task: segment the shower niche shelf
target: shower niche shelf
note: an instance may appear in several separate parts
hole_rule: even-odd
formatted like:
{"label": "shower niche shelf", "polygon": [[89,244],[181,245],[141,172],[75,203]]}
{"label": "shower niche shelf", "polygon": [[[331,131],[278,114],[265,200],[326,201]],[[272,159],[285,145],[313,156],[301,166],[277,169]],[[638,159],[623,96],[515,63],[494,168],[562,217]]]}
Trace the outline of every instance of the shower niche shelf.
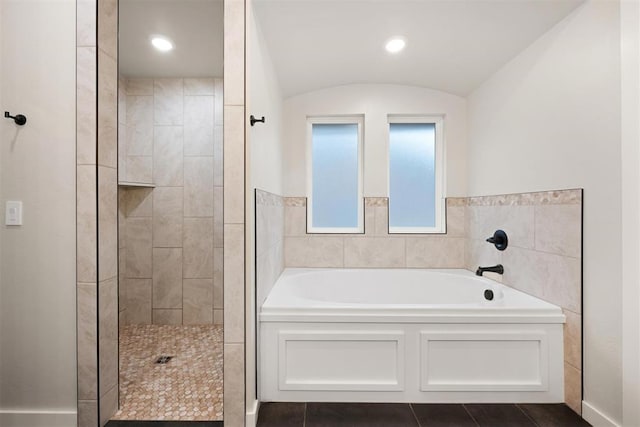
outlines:
{"label": "shower niche shelf", "polygon": [[151,183],[131,182],[123,181],[119,181],[118,184],[119,187],[128,188],[155,188],[155,184]]}

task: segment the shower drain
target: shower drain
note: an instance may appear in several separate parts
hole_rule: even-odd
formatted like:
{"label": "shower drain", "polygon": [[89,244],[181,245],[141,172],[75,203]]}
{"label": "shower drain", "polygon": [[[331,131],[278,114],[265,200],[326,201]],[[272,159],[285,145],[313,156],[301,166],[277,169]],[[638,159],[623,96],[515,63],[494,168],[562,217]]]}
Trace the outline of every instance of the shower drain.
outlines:
{"label": "shower drain", "polygon": [[165,364],[169,362],[173,357],[174,356],[168,356],[164,355],[159,357],[158,358],[155,362],[157,364]]}

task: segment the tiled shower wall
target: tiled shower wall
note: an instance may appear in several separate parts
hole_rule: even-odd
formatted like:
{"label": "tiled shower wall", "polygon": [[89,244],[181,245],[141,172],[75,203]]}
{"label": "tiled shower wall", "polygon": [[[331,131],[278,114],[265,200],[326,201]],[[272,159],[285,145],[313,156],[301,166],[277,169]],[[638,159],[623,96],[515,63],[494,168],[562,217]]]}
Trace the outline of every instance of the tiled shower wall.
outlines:
{"label": "tiled shower wall", "polygon": [[[453,200],[449,202],[466,206],[468,237],[466,249],[466,268],[473,271],[479,265],[503,264],[505,269],[501,281],[507,285],[562,307],[567,320],[564,328],[565,388],[565,401],[576,413],[581,413],[582,375],[582,328],[582,190],[567,190],[470,198]],[[504,229],[509,237],[509,247],[501,253],[483,240],[499,228]]]}
{"label": "tiled shower wall", "polygon": [[272,193],[256,190],[255,198],[256,215],[256,306],[260,307],[270,292],[277,279],[284,269],[284,241],[285,215],[284,198]]}
{"label": "tiled shower wall", "polygon": [[[582,237],[582,189],[508,195],[447,199],[447,233],[443,235],[416,235],[388,234],[388,198],[365,198],[365,231],[364,235],[348,234],[306,234],[306,197],[284,197],[285,212],[284,231],[284,267],[385,268],[464,268],[474,272],[479,265],[486,266],[502,263],[505,269],[504,275],[486,274],[491,278],[562,307],[567,320],[564,329],[565,385],[565,402],[576,412],[581,413],[582,343],[581,329],[582,281],[581,263]],[[509,246],[503,253],[485,241],[497,229],[504,229],[509,237]],[[258,277],[258,294],[264,292],[263,299],[258,299],[258,305],[262,302],[278,276],[263,273],[263,277],[274,282],[263,284]],[[265,237],[258,234],[258,246]],[[262,271],[258,263],[258,274]],[[278,241],[271,236],[270,241]]]}
{"label": "tiled shower wall", "polygon": [[121,269],[120,302],[122,324],[201,324],[222,323],[222,271],[223,257],[222,194],[222,80],[213,78],[177,79],[123,79],[125,102],[121,102],[120,127],[120,165],[120,181],[127,183],[153,183],[155,188],[120,186],[120,255]]}
{"label": "tiled shower wall", "polygon": [[118,345],[117,292],[118,288],[117,233],[117,29],[118,4],[116,0],[93,1],[79,0],[77,4],[77,105],[76,109],[77,215],[77,353],[78,375],[78,427],[102,426],[117,409],[118,397]]}

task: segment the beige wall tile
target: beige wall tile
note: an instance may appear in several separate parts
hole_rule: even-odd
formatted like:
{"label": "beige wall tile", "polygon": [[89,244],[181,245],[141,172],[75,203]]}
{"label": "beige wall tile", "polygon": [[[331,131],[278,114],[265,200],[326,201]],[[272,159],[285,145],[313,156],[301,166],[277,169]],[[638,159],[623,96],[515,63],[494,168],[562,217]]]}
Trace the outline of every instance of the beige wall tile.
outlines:
{"label": "beige wall tile", "polygon": [[122,331],[123,327],[126,326],[126,310],[125,308],[121,308],[119,311],[118,315],[119,321],[118,326],[119,324],[119,332]]}
{"label": "beige wall tile", "polygon": [[154,92],[154,84],[153,79],[126,79],[126,91],[127,95],[136,95],[153,96]]}
{"label": "beige wall tile", "polygon": [[222,123],[221,121],[216,123],[214,130],[214,186],[222,186],[223,184],[223,144],[223,126],[218,125],[218,123]]}
{"label": "beige wall tile", "polygon": [[223,274],[224,258],[224,248],[214,248],[214,287],[213,300],[214,308],[222,310],[223,308],[223,288],[224,284],[223,280],[224,278]]}
{"label": "beige wall tile", "polygon": [[184,150],[185,156],[214,156],[214,96],[185,96],[184,101],[184,125],[185,143]]}
{"label": "beige wall tile", "polygon": [[213,324],[213,279],[184,279],[183,312],[183,324],[187,325],[192,324]]}
{"label": "beige wall tile", "polygon": [[109,56],[102,50],[98,48],[98,164],[114,168],[118,166],[118,67],[115,59]]}
{"label": "beige wall tile", "polygon": [[[243,344],[225,344],[224,349],[224,404],[225,412],[224,419],[225,427],[244,427],[245,405],[244,399],[245,395],[245,380],[244,376],[245,354]],[[225,312],[225,318],[227,317]]]}
{"label": "beige wall tile", "polygon": [[185,78],[184,81],[184,95],[215,95],[215,78]]}
{"label": "beige wall tile", "polygon": [[105,426],[109,420],[116,412],[118,408],[118,386],[114,386],[102,396],[100,398],[100,426]]}
{"label": "beige wall tile", "polygon": [[[77,74],[76,78],[77,92],[77,106],[76,110],[77,118],[76,122],[77,142],[76,141],[77,151],[76,156],[77,164],[96,164],[97,128],[97,68],[96,59],[97,51],[95,47],[81,47],[77,49]],[[82,14],[91,12],[95,13],[95,2],[91,2],[83,0],[78,3],[78,13]],[[93,35],[95,43],[95,31]]]}
{"label": "beige wall tile", "polygon": [[122,190],[124,194],[125,212],[126,217],[152,217],[153,201],[153,188],[131,188],[127,188]]}
{"label": "beige wall tile", "polygon": [[125,124],[119,124],[118,127],[118,180],[121,182],[127,180],[126,165],[127,161],[126,146],[126,136],[127,128]]}
{"label": "beige wall tile", "polygon": [[472,239],[485,239],[492,236],[497,229],[502,229],[507,233],[509,240],[509,247],[516,247],[530,249],[534,248],[534,206],[471,206],[467,211],[470,217],[470,228],[469,232]]}
{"label": "beige wall tile", "polygon": [[76,35],[76,42],[77,46],[89,46],[93,47],[96,46],[96,20],[97,12],[96,7],[97,5],[95,0],[77,0],[76,5],[76,26],[77,30]]}
{"label": "beige wall tile", "polygon": [[89,165],[82,165],[77,167],[77,217],[76,221],[77,227],[77,280],[83,282],[88,283],[97,281],[97,250],[98,250],[96,238],[97,234],[97,184],[96,167]]}
{"label": "beige wall tile", "polygon": [[97,400],[78,400],[78,414],[77,421],[78,419],[77,427],[95,427],[99,421],[98,419]]}
{"label": "beige wall tile", "polygon": [[117,171],[114,169],[100,166],[98,169],[98,226],[99,246],[98,250],[99,258],[99,280],[102,281],[117,276],[118,262],[118,253],[117,220],[118,215],[117,204]]}
{"label": "beige wall tile", "polygon": [[118,75],[118,86],[117,90],[118,96],[118,125],[126,125],[126,100],[127,102],[126,95],[126,80],[122,76]]}
{"label": "beige wall tile", "polygon": [[132,156],[151,156],[153,152],[154,109],[154,96],[127,95],[127,107],[126,116],[127,130],[126,137],[127,155]]}
{"label": "beige wall tile", "polygon": [[461,238],[438,236],[424,236],[420,237],[406,237],[406,266],[412,268],[464,268],[465,239]]}
{"label": "beige wall tile", "polygon": [[224,103],[224,97],[223,88],[224,84],[222,78],[215,78],[215,106],[214,104],[215,112],[215,120],[216,124],[222,125],[223,121]]}
{"label": "beige wall tile", "polygon": [[85,400],[98,399],[98,383],[97,379],[98,371],[98,334],[97,289],[95,283],[79,283],[77,290],[77,303],[78,329],[77,333],[78,395],[78,399]]}
{"label": "beige wall tile", "polygon": [[467,239],[465,243],[465,264],[467,269],[475,272],[479,266],[483,266],[483,267],[496,265],[502,263],[503,252],[496,250],[494,246],[482,240]]}
{"label": "beige wall tile", "polygon": [[[124,231],[125,233],[124,227],[126,220],[126,191],[125,187],[118,187],[117,191],[118,201],[118,230],[119,236],[124,236]],[[119,239],[119,248],[124,247],[124,240]]]}
{"label": "beige wall tile", "polygon": [[151,218],[128,218],[126,228],[126,245],[127,249],[126,274],[127,278],[152,278],[152,222]]}
{"label": "beige wall tile", "polygon": [[182,325],[182,309],[153,309],[153,324],[162,325]]}
{"label": "beige wall tile", "polygon": [[[224,10],[224,56],[225,60],[224,69],[224,105],[244,105],[244,54],[243,56],[245,42],[244,37],[244,24],[245,20],[244,15],[244,1],[238,0],[225,1]],[[229,123],[226,119],[224,123]]]}
{"label": "beige wall tile", "polygon": [[565,309],[563,311],[566,317],[566,322],[564,326],[564,360],[575,368],[580,369],[582,368],[582,350],[581,327],[582,316]]}
{"label": "beige wall tile", "polygon": [[284,241],[284,254],[285,266],[290,267],[344,267],[344,239],[341,237],[286,237]]}
{"label": "beige wall tile", "polygon": [[98,47],[108,55],[113,58],[117,58],[118,13],[118,0],[100,0],[98,3]]}
{"label": "beige wall tile", "polygon": [[153,183],[157,186],[183,186],[184,181],[183,162],[183,126],[155,126],[154,131],[153,164]]}
{"label": "beige wall tile", "polygon": [[581,372],[567,363],[564,364],[565,380],[565,403],[578,414],[581,414],[582,391],[581,382]]}
{"label": "beige wall tile", "polygon": [[574,204],[572,205],[544,205],[535,207],[535,250],[573,257],[581,257],[581,243],[582,237],[581,222],[582,210],[581,205]]}
{"label": "beige wall tile", "polygon": [[[284,236],[306,236],[306,207],[299,207],[285,206],[285,225]],[[365,230],[368,230],[369,225],[367,221],[365,224]],[[375,222],[375,212],[373,216]]]}
{"label": "beige wall tile", "polygon": [[283,270],[284,266],[284,259],[283,246],[282,243],[279,245],[273,246],[269,251],[257,258],[256,267],[256,304],[259,309],[269,294],[273,286]]}
{"label": "beige wall tile", "polygon": [[[374,236],[376,233],[376,211],[375,206],[365,204],[364,211],[364,225],[365,235],[370,236]],[[306,218],[306,206],[304,210]],[[292,209],[293,207],[287,207],[287,209]],[[295,207],[295,208],[299,209],[303,207]]]}
{"label": "beige wall tile", "polygon": [[448,206],[446,214],[447,227],[446,231],[448,236],[453,237],[466,237],[466,219],[465,215],[467,207],[462,206]]}
{"label": "beige wall tile", "polygon": [[99,383],[100,388],[99,392],[101,397],[105,395],[110,389],[117,386],[118,380],[118,293],[117,280],[115,278],[102,282],[98,284],[99,299],[98,316],[99,350]]}
{"label": "beige wall tile", "polygon": [[269,214],[270,212],[269,206],[257,204],[255,208],[256,213],[255,218],[255,230],[256,254],[258,257],[264,254],[273,244],[270,238],[271,232],[270,228],[272,219]]}
{"label": "beige wall tile", "polygon": [[184,218],[184,238],[183,242],[184,254],[184,263],[183,278],[213,278],[214,270],[213,235],[213,218]]}
{"label": "beige wall tile", "polygon": [[126,324],[152,324],[152,308],[151,304],[152,298],[152,279],[126,279]]}
{"label": "beige wall tile", "polygon": [[349,237],[344,239],[344,266],[348,268],[353,267],[399,268],[405,266],[405,242],[403,238],[376,238],[354,237]]}
{"label": "beige wall tile", "polygon": [[580,314],[581,306],[581,265],[579,259],[550,254],[517,248],[510,248],[502,254],[505,271],[503,280],[506,284],[572,311]]}
{"label": "beige wall tile", "polygon": [[388,207],[384,206],[377,206],[373,208],[375,213],[374,234],[378,236],[388,236]]}
{"label": "beige wall tile", "polygon": [[[182,248],[153,248],[153,308],[182,308]],[[155,322],[155,313],[154,315],[154,324]]]}
{"label": "beige wall tile", "polygon": [[213,317],[215,326],[216,325],[223,325],[224,321],[224,313],[223,309],[215,309],[213,310],[214,314]]}
{"label": "beige wall tile", "polygon": [[126,296],[126,248],[121,248],[118,253],[119,263],[119,271],[118,280],[119,288],[118,292],[119,298],[119,305],[120,309],[125,309],[127,305]]}
{"label": "beige wall tile", "polygon": [[224,260],[224,304],[225,342],[233,342],[235,343],[244,341],[244,306],[245,302],[244,297],[245,278],[244,249],[244,226],[240,224],[225,224],[225,237]]}
{"label": "beige wall tile", "polygon": [[190,217],[212,217],[214,213],[213,161],[213,157],[188,157],[184,159],[185,174],[184,183],[184,202],[185,216]]}
{"label": "beige wall tile", "polygon": [[225,223],[231,223],[240,224],[244,222],[244,120],[244,107],[238,106],[233,107],[225,107],[224,148],[224,211]]}
{"label": "beige wall tile", "polygon": [[183,79],[172,79],[167,78],[163,79],[154,79],[154,125],[182,125],[184,112],[183,99]]}
{"label": "beige wall tile", "polygon": [[183,237],[183,191],[182,187],[156,187],[153,192],[153,247],[182,247]]}
{"label": "beige wall tile", "polygon": [[223,207],[223,187],[214,187],[214,230],[214,247],[218,248],[222,248],[224,240]]}
{"label": "beige wall tile", "polygon": [[149,156],[127,156],[126,169],[127,172],[126,181],[140,183],[153,183],[153,157]]}

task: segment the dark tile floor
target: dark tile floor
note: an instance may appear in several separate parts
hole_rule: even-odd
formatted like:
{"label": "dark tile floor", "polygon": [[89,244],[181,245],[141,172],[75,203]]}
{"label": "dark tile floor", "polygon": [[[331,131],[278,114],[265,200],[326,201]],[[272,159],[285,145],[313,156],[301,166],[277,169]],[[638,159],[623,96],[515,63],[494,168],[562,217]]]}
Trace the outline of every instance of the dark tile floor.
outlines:
{"label": "dark tile floor", "polygon": [[586,427],[591,426],[564,404],[379,404],[357,403],[263,403],[259,410],[258,427]]}

